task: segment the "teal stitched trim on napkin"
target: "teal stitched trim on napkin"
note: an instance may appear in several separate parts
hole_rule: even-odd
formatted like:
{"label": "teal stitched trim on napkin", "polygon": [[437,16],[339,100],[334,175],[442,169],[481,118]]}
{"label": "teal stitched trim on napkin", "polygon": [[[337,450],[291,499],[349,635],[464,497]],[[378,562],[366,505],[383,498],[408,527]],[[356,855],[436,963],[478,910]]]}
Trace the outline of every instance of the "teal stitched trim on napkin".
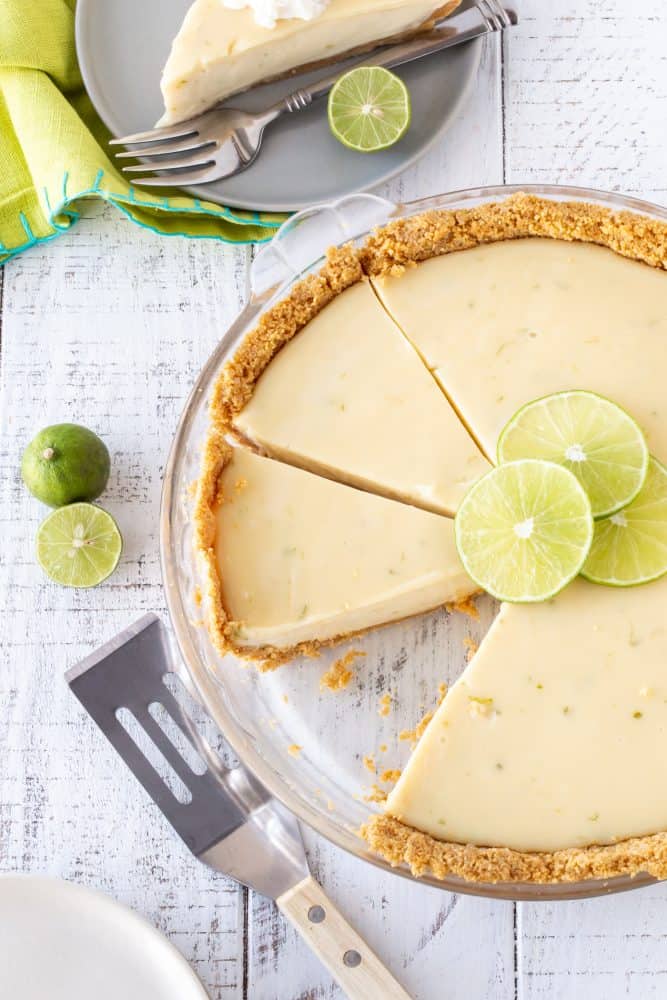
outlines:
{"label": "teal stitched trim on napkin", "polygon": [[184,196],[148,195],[134,189],[115,168],[105,152],[107,134],[83,88],[74,47],[74,0],[0,0],[0,264],[34,244],[50,239],[69,228],[79,216],[80,202],[99,197],[113,204],[131,220],[160,234],[219,239],[231,243],[261,242],[270,238],[285,216],[235,210]]}

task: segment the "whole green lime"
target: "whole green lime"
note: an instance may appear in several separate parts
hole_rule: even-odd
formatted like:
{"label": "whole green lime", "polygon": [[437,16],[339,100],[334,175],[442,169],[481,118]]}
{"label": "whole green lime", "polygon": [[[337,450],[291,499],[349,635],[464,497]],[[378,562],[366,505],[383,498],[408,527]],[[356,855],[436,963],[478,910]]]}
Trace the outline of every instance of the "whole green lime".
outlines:
{"label": "whole green lime", "polygon": [[78,501],[90,501],[96,499],[105,489],[110,474],[110,457],[107,447],[97,435],[85,427],[69,423],[62,423],[45,428],[37,434],[25,449],[21,465],[22,478],[26,486],[35,497],[51,507],[59,507]]}

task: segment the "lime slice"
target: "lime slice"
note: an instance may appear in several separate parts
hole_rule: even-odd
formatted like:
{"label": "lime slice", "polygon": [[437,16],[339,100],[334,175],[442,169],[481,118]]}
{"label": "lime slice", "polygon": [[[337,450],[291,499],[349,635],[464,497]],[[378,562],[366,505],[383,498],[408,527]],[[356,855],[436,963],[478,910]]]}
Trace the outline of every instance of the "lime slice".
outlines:
{"label": "lime slice", "polygon": [[636,497],[645,479],[648,465],[648,450],[641,430],[630,416],[613,402],[592,392],[576,390],[557,393],[533,401],[518,411],[502,431],[498,444],[498,461],[502,463],[523,458],[540,458],[561,464],[573,472],[588,494],[594,518],[605,517],[623,508]]}
{"label": "lime slice", "polygon": [[409,92],[402,80],[384,67],[357,67],[344,74],[336,83],[328,96],[328,120],[333,135],[346,146],[361,152],[374,152],[388,148],[398,141],[408,129],[411,117]]}
{"label": "lime slice", "polygon": [[116,523],[109,514],[97,506],[86,503],[77,503],[56,509],[41,523],[37,536],[37,557],[42,568],[51,579],[66,586],[86,588],[96,586],[110,575],[118,564],[122,547],[122,539]]}
{"label": "lime slice", "polygon": [[667,573],[667,469],[651,456],[645,483],[634,501],[623,510],[596,522],[592,546],[581,572],[590,581],[611,586],[634,586],[652,581]]}
{"label": "lime slice", "polygon": [[21,470],[24,483],[33,495],[49,506],[58,507],[77,501],[89,501],[97,498],[106,487],[110,470],[110,457],[106,446],[97,435],[85,427],[68,422],[48,427],[39,432],[27,446],[22,457]]}
{"label": "lime slice", "polygon": [[593,520],[589,499],[576,477],[563,466],[542,460],[524,459],[496,467],[479,480],[469,491],[460,506],[455,519],[455,537],[460,556],[467,572],[480,587],[499,599],[512,602],[534,602],[546,600],[560,591],[578,574],[588,553],[593,535]]}

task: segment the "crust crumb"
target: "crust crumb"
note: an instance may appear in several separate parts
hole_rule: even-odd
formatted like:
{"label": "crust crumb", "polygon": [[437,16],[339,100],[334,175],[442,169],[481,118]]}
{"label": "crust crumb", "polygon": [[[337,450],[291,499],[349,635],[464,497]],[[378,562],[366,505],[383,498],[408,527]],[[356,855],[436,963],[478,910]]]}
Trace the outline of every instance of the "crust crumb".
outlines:
{"label": "crust crumb", "polygon": [[366,652],[354,649],[347,652],[333,663],[320,679],[320,689],[323,690],[327,689],[333,692],[342,690],[347,687],[354,676],[354,671],[350,669],[351,664],[358,658],[366,657]]}
{"label": "crust crumb", "polygon": [[466,615],[473,620],[479,620],[480,616],[479,611],[475,603],[475,595],[470,595],[456,602],[447,605],[447,609],[452,611],[459,612]]}
{"label": "crust crumb", "polygon": [[383,717],[389,716],[391,709],[391,696],[389,693],[385,693],[381,698],[379,703],[378,714]]}
{"label": "crust crumb", "polygon": [[395,784],[399,779],[402,773],[401,769],[395,768],[390,768],[381,772],[380,777],[380,781],[383,783],[388,783]]}
{"label": "crust crumb", "polygon": [[[415,748],[421,737],[435,714],[435,709],[426,712],[413,730],[404,729],[399,732],[399,741],[410,741],[411,750]],[[438,687],[438,698],[436,708],[441,704],[445,697],[447,692],[447,683],[441,682]]]}
{"label": "crust crumb", "polygon": [[377,784],[373,784],[370,791],[367,795],[363,796],[363,800],[367,802],[380,803],[384,803],[388,796],[388,792]]}
{"label": "crust crumb", "polygon": [[434,711],[428,710],[413,730],[406,729],[399,731],[399,741],[410,741],[411,749],[414,749],[434,715]]}
{"label": "crust crumb", "polygon": [[479,643],[470,636],[465,636],[463,640],[463,644],[466,650],[466,658],[468,662],[473,658],[479,647]]}
{"label": "crust crumb", "polygon": [[362,757],[364,767],[369,771],[374,774],[376,773],[376,764],[373,755],[366,755]]}
{"label": "crust crumb", "polygon": [[288,747],[288,753],[293,756],[297,756],[302,752],[303,747],[297,744],[293,744]]}

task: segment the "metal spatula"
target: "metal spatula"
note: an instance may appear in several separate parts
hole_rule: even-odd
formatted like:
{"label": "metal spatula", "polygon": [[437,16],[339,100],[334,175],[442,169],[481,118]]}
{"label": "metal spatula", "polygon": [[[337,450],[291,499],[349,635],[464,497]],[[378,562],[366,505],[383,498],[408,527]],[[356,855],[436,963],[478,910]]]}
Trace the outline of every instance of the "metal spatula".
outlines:
{"label": "metal spatula", "polygon": [[[198,729],[192,717],[165,685],[165,677],[175,673],[186,688],[190,688],[186,673],[174,663],[166,630],[156,615],[147,615],[65,673],[73,692],[192,852],[203,862],[273,900],[310,946],[351,1000],[410,1000],[408,995],[328,899],[319,885],[310,875],[297,820],[242,766],[228,770]],[[151,741],[175,774],[181,794],[177,795],[149,760],[144,748]],[[178,728],[178,739],[173,740],[156,720],[166,714]],[[200,765],[196,771],[177,745],[194,752]],[[125,718],[141,726],[143,740],[135,740]]]}

